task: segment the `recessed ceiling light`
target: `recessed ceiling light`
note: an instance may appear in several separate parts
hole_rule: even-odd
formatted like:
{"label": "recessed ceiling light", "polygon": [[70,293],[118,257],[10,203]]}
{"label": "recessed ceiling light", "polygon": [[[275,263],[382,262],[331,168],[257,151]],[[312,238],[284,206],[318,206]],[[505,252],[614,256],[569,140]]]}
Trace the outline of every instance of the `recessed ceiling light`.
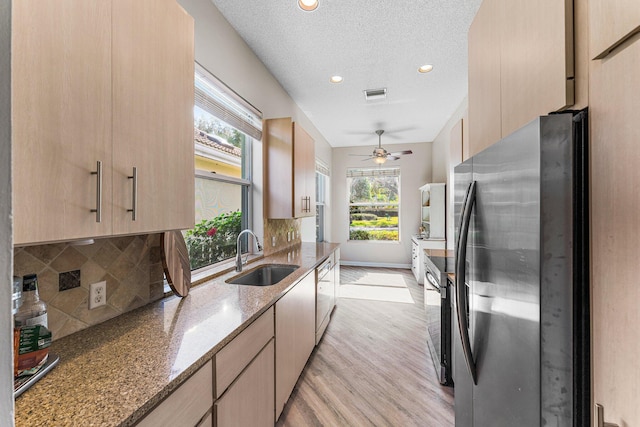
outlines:
{"label": "recessed ceiling light", "polygon": [[298,5],[302,10],[307,11],[311,11],[315,10],[318,6],[318,0],[298,0]]}
{"label": "recessed ceiling light", "polygon": [[426,64],[418,68],[418,72],[423,73],[427,73],[433,70],[433,66],[429,64]]}
{"label": "recessed ceiling light", "polygon": [[338,75],[335,75],[330,77],[330,82],[335,83],[341,83],[343,81],[343,77]]}

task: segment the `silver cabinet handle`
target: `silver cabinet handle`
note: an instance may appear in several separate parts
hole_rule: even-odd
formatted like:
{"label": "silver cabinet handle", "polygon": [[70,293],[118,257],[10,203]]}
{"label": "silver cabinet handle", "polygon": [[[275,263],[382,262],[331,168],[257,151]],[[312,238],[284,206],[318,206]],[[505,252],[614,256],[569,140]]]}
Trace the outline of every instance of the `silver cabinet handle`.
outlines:
{"label": "silver cabinet handle", "polygon": [[596,404],[595,407],[595,412],[596,426],[599,427],[619,427],[617,424],[605,422],[604,419],[604,408],[601,404]]}
{"label": "silver cabinet handle", "polygon": [[431,273],[428,271],[426,274],[427,279],[435,288],[439,290],[441,289],[438,283]]}
{"label": "silver cabinet handle", "polygon": [[311,210],[310,197],[302,197],[302,212],[311,212]]}
{"label": "silver cabinet handle", "polygon": [[96,208],[89,211],[96,214],[96,222],[100,224],[102,217],[102,194],[103,186],[102,188],[103,176],[103,169],[101,161],[97,161],[96,171],[92,171],[90,175],[96,175],[97,179],[96,190]]}
{"label": "silver cabinet handle", "polygon": [[137,187],[138,179],[137,168],[133,167],[132,175],[127,177],[132,180],[132,208],[126,211],[132,213],[132,221],[136,221],[137,215]]}

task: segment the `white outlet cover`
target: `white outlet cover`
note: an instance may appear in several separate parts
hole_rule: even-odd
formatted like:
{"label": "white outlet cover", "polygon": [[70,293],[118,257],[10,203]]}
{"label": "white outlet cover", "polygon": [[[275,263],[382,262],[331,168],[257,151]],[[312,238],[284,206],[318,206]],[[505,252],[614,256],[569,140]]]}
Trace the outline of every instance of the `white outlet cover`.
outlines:
{"label": "white outlet cover", "polygon": [[106,281],[102,281],[100,282],[94,283],[90,285],[89,300],[89,308],[90,310],[101,306],[106,305]]}

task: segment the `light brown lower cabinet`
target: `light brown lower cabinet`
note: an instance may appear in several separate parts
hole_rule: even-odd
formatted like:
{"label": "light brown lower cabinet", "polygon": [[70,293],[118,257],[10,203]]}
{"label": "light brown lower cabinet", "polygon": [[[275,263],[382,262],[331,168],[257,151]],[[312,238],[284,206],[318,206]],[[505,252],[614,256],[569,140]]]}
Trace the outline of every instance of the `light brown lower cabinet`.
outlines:
{"label": "light brown lower cabinet", "polygon": [[211,408],[213,403],[213,362],[209,361],[170,395],[158,406],[137,424],[138,427],[151,427],[196,426],[199,422]]}
{"label": "light brown lower cabinet", "polygon": [[273,426],[274,422],[274,342],[273,337],[267,345],[239,376],[215,404],[214,409],[215,423],[216,427],[223,427],[250,426],[255,427],[266,426]]}
{"label": "light brown lower cabinet", "polygon": [[275,384],[276,407],[275,418],[278,419],[315,345],[316,299],[315,271],[311,270],[309,274],[301,280],[279,300],[275,303],[275,326],[276,348],[275,373],[276,377]]}
{"label": "light brown lower cabinet", "polygon": [[213,417],[211,412],[209,412],[204,419],[202,419],[200,423],[196,426],[199,427],[213,427]]}
{"label": "light brown lower cabinet", "polygon": [[[316,269],[312,269],[278,301],[218,352],[210,361],[170,395],[140,422],[137,426],[214,426],[219,427],[234,426],[272,426],[279,417],[315,346],[316,340]],[[335,260],[339,263],[339,253],[335,254]],[[330,275],[337,274],[333,270]]]}

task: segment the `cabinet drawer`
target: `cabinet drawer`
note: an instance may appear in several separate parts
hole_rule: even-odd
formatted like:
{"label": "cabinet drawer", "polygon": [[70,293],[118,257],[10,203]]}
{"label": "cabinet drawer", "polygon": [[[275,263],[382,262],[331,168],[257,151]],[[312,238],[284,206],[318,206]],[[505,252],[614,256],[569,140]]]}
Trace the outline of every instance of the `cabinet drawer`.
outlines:
{"label": "cabinet drawer", "polygon": [[244,426],[259,427],[270,427],[274,425],[274,395],[275,391],[274,378],[274,342],[272,338],[268,344],[241,374],[233,384],[215,404],[214,414],[216,427],[240,427]]}
{"label": "cabinet drawer", "polygon": [[207,411],[212,407],[213,401],[212,379],[213,371],[212,362],[210,361],[205,365],[170,395],[157,407],[142,420],[137,426],[140,427],[152,427],[186,425],[196,425]]}
{"label": "cabinet drawer", "polygon": [[233,381],[274,335],[274,309],[271,307],[243,331],[221,350],[215,356],[215,395],[218,399]]}

